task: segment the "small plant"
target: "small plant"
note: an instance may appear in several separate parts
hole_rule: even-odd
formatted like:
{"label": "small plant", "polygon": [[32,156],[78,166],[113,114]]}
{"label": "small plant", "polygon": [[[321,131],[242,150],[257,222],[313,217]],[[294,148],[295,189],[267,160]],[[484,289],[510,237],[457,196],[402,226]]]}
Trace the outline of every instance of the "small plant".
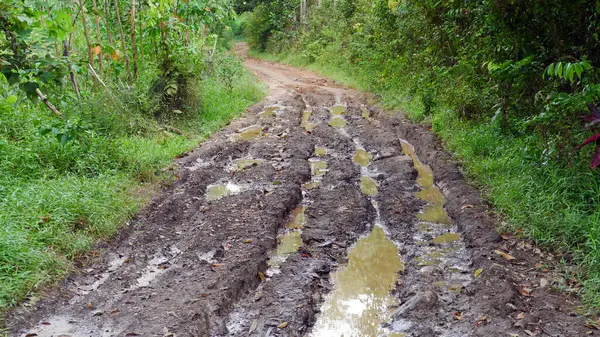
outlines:
{"label": "small plant", "polygon": [[[597,133],[591,137],[587,139],[576,148],[576,151],[587,145],[595,141],[596,147],[592,159],[591,164],[591,168],[597,168],[600,164],[600,133]],[[585,127],[590,127],[600,122],[600,110],[594,105],[590,103],[587,103],[587,106],[591,114],[591,115],[580,116],[582,119],[589,122]]]}

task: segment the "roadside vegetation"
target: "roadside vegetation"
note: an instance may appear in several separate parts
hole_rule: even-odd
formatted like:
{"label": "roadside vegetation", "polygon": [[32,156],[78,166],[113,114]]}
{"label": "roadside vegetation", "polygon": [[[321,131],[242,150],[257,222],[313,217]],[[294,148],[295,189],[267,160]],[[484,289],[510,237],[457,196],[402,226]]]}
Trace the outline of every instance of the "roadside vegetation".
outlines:
{"label": "roadside vegetation", "polygon": [[168,169],[176,157],[190,150],[211,133],[224,125],[265,94],[255,79],[246,73],[240,61],[226,50],[234,36],[235,13],[229,1],[145,1],[125,0],[53,1],[5,0],[0,3],[0,313],[59,279],[71,270],[73,263],[87,258],[95,242],[107,239],[128,222],[160,186],[175,180],[174,172]]}
{"label": "roadside vegetation", "polygon": [[572,273],[578,281],[565,276],[564,290],[581,294],[590,309],[599,310],[600,304],[600,172],[594,169],[600,162],[599,112],[595,106],[600,99],[600,86],[597,68],[600,64],[600,3],[593,1],[488,1],[480,2],[400,0],[351,1],[347,0],[238,1],[236,8],[244,22],[246,35],[255,56],[308,67],[343,83],[379,94],[385,106],[406,111],[412,120],[431,124],[448,149],[460,159],[468,176],[483,189],[487,197],[505,217],[511,229],[559,253],[566,261],[581,266]]}

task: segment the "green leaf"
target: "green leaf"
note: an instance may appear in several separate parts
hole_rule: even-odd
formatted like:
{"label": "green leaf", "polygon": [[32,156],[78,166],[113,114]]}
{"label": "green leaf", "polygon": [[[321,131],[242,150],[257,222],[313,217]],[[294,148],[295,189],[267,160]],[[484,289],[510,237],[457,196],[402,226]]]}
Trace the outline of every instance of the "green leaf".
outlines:
{"label": "green leaf", "polygon": [[581,81],[583,71],[584,71],[583,67],[581,63],[577,63],[576,65],[575,63],[575,71],[577,75],[577,76]]}
{"label": "green leaf", "polygon": [[549,65],[546,72],[548,75],[553,76],[554,74],[555,67],[555,63],[553,63]]}
{"label": "green leaf", "polygon": [[562,78],[563,76],[563,63],[561,62],[559,62],[555,70],[555,75],[558,77]]}
{"label": "green leaf", "polygon": [[6,102],[11,105],[14,105],[17,101],[17,96],[12,95],[7,97]]}

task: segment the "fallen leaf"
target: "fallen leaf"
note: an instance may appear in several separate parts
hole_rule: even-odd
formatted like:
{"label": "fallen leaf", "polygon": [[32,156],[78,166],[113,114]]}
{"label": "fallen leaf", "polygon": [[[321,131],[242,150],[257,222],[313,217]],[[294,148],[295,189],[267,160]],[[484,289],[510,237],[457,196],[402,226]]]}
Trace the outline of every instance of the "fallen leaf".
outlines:
{"label": "fallen leaf", "polygon": [[549,284],[549,280],[545,278],[541,278],[540,281],[540,288],[544,288],[548,286]]}
{"label": "fallen leaf", "polygon": [[253,240],[252,239],[248,239],[243,242],[246,244],[248,244],[253,242]]}
{"label": "fallen leaf", "polygon": [[93,302],[88,302],[87,305],[88,310],[89,309],[93,309],[94,307],[92,303]]}
{"label": "fallen leaf", "polygon": [[483,315],[478,318],[476,322],[476,326],[478,326],[478,327],[485,323],[487,323],[489,318],[487,315]]}
{"label": "fallen leaf", "polygon": [[453,317],[455,320],[459,320],[459,321],[463,319],[463,315],[462,313],[457,311],[457,312],[454,313]]}
{"label": "fallen leaf", "polygon": [[248,334],[250,334],[257,329],[258,322],[257,319],[254,319],[252,322],[252,323],[249,329]]}
{"label": "fallen leaf", "polygon": [[110,313],[110,315],[114,317],[115,316],[116,316],[120,315],[121,311],[120,313],[120,309],[117,308],[117,309],[112,310]]}
{"label": "fallen leaf", "polygon": [[288,322],[285,322],[281,323],[278,327],[279,329],[283,329],[287,327],[289,324]]}
{"label": "fallen leaf", "polygon": [[516,258],[511,255],[510,255],[499,250],[494,250],[494,253],[501,256],[502,257],[506,260],[510,261],[511,260],[515,260]]}
{"label": "fallen leaf", "polygon": [[216,263],[215,264],[211,264],[212,267],[215,268],[222,267],[223,265],[224,264]]}
{"label": "fallen leaf", "polygon": [[532,289],[523,287],[519,289],[519,293],[523,296],[529,297],[530,296],[531,296]]}
{"label": "fallen leaf", "polygon": [[207,297],[207,294],[206,293],[202,293],[201,296],[203,297]]}
{"label": "fallen leaf", "polygon": [[483,269],[481,268],[479,269],[477,269],[474,274],[474,278],[477,278],[483,271]]}
{"label": "fallen leaf", "polygon": [[264,273],[260,272],[258,274],[260,279],[261,279],[262,282],[265,282],[266,281],[266,277],[265,277]]}
{"label": "fallen leaf", "polygon": [[523,319],[525,318],[525,314],[526,313],[522,312],[517,315],[517,319]]}

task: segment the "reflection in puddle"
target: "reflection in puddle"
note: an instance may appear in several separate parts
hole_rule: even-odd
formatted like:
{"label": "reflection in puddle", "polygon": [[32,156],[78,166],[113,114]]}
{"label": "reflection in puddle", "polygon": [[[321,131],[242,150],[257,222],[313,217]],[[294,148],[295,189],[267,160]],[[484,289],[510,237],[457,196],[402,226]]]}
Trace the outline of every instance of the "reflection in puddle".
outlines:
{"label": "reflection in puddle", "polygon": [[346,111],[346,106],[340,105],[336,105],[332,107],[331,112],[334,115],[338,116],[344,114]]}
{"label": "reflection in puddle", "polygon": [[311,132],[316,126],[316,124],[309,121],[312,113],[311,111],[305,111],[303,114],[302,122],[301,125],[307,132]]}
{"label": "reflection in puddle", "polygon": [[440,245],[446,243],[452,243],[457,241],[460,239],[460,235],[457,233],[446,233],[434,238],[433,242],[438,245]]}
{"label": "reflection in puddle", "polygon": [[417,214],[417,219],[429,222],[438,224],[451,225],[452,221],[451,219],[441,205],[436,205],[432,204],[425,207],[424,212]]}
{"label": "reflection in puddle", "polygon": [[291,220],[286,224],[286,228],[291,229],[302,229],[304,226],[306,222],[305,214],[306,208],[306,206],[302,205],[300,206],[299,206],[292,212],[291,216]]}
{"label": "reflection in puddle", "polygon": [[274,252],[269,261],[269,267],[277,267],[284,263],[289,255],[296,252],[298,248],[302,246],[303,242],[299,231],[291,231],[283,235],[279,240],[279,245],[276,251]]}
{"label": "reflection in puddle", "polygon": [[365,119],[369,119],[370,117],[370,113],[366,106],[364,105],[362,105],[360,109],[361,109],[362,115],[363,118]]}
{"label": "reflection in puddle", "polygon": [[275,252],[273,252],[269,260],[269,265],[271,268],[267,271],[267,275],[271,276],[278,272],[278,268],[283,264],[289,255],[295,253],[303,244],[300,230],[304,227],[306,219],[305,214],[306,206],[300,204],[290,215],[290,219],[286,225],[286,231],[279,237],[279,244]]}
{"label": "reflection in puddle", "polygon": [[429,203],[429,205],[425,207],[424,212],[417,215],[417,218],[420,220],[438,224],[451,225],[452,221],[445,209],[443,207],[445,202],[445,198],[442,192],[434,185],[433,172],[430,167],[422,163],[419,159],[414,150],[414,146],[405,141],[401,141],[403,152],[413,159],[414,166],[418,172],[417,184],[421,186],[422,190],[414,195],[418,198]]}
{"label": "reflection in puddle", "polygon": [[399,277],[398,272],[405,270],[396,245],[386,237],[384,230],[378,226],[374,226],[373,230],[369,236],[361,238],[349,253],[349,259],[347,267],[341,268],[333,274],[332,278],[334,289],[323,305],[322,312],[313,330],[312,337],[355,336],[385,336],[390,334],[379,325],[389,319],[393,311],[392,307],[398,304],[396,299],[390,293]]}
{"label": "reflection in puddle", "polygon": [[255,166],[263,162],[263,160],[257,159],[241,159],[233,161],[233,165],[230,170],[232,172],[238,172],[243,170],[249,167]]}
{"label": "reflection in puddle", "polygon": [[266,106],[264,111],[259,113],[258,116],[260,118],[264,118],[272,116],[275,116],[277,111],[279,110],[279,107],[277,106],[268,106],[267,108]]}
{"label": "reflection in puddle", "polygon": [[327,155],[327,149],[324,147],[315,147],[315,155],[321,157]]}
{"label": "reflection in puddle", "polygon": [[262,131],[262,127],[259,125],[253,125],[239,130],[237,134],[232,135],[230,138],[231,141],[248,140],[254,139],[255,138],[261,135]]}
{"label": "reflection in puddle", "polygon": [[329,123],[330,126],[338,128],[342,128],[346,126],[347,124],[346,120],[344,118],[340,117],[332,117]]}
{"label": "reflection in puddle", "polygon": [[365,195],[369,196],[373,196],[377,194],[378,193],[378,189],[377,182],[373,179],[370,177],[366,176],[362,176],[361,181],[361,190]]}
{"label": "reflection in puddle", "polygon": [[206,197],[207,201],[215,201],[220,199],[223,197],[237,194],[241,192],[241,187],[238,186],[232,183],[225,184],[211,185],[207,187]]}
{"label": "reflection in puddle", "polygon": [[367,167],[371,161],[372,157],[367,151],[361,148],[356,149],[353,159],[353,161],[363,167]]}
{"label": "reflection in puddle", "polygon": [[320,176],[324,175],[327,171],[327,162],[318,160],[315,160],[310,162],[311,172],[313,176]]}
{"label": "reflection in puddle", "polygon": [[303,190],[307,191],[315,189],[321,186],[321,183],[317,181],[313,181],[313,182],[303,184],[302,186]]}

